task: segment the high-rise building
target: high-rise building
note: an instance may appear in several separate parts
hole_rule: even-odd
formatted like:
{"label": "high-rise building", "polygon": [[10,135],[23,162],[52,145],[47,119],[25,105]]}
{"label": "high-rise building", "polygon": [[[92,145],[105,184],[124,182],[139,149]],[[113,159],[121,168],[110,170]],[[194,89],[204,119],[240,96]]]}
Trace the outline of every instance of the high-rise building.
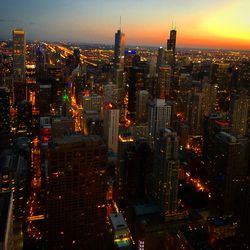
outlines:
{"label": "high-rise building", "polygon": [[25,78],[25,66],[26,48],[26,44],[25,31],[20,29],[17,29],[13,30],[13,69],[14,79],[18,81],[24,82]]}
{"label": "high-rise building", "polygon": [[115,69],[119,69],[124,70],[124,62],[125,44],[125,34],[123,33],[122,32],[120,28],[115,35],[115,40],[114,57],[114,63]]}
{"label": "high-rise building", "polygon": [[149,94],[147,90],[141,90],[137,92],[136,99],[136,119],[138,123],[142,123],[147,122],[147,117],[148,113],[147,110],[147,106],[148,102]]}
{"label": "high-rise building", "polygon": [[117,105],[118,103],[118,89],[117,85],[112,83],[109,83],[103,86],[103,102],[104,104],[108,104],[110,103],[114,105]]}
{"label": "high-rise building", "polygon": [[107,148],[99,136],[91,136],[85,137],[81,135],[72,135],[64,137],[55,138],[49,143],[48,156],[48,180],[47,187],[48,235],[48,249],[103,249],[104,236],[106,225],[106,210],[105,206],[106,200],[106,174]]}
{"label": "high-rise building", "polygon": [[98,95],[92,95],[90,96],[83,96],[82,101],[82,105],[83,111],[97,111],[99,113],[101,112],[102,104],[102,97]]}
{"label": "high-rise building", "polygon": [[119,125],[119,109],[105,109],[104,112],[104,138],[107,143],[109,149],[110,149],[115,153],[119,152],[118,151],[118,143]]}
{"label": "high-rise building", "polygon": [[160,130],[159,138],[157,138],[155,145],[155,160],[153,172],[153,196],[157,202],[161,209],[163,217],[164,217],[166,221],[169,217],[177,212],[177,203],[178,181],[179,166],[178,153],[178,140],[177,133],[170,129],[167,128]]}
{"label": "high-rise building", "polygon": [[214,136],[212,144],[212,149],[208,153],[208,158],[211,159],[208,166],[210,169],[211,175],[210,180],[212,199],[215,203],[218,210],[226,215],[228,214],[232,214],[239,217],[240,209],[240,203],[243,193],[246,175],[247,174],[248,152],[248,142],[247,137],[237,138],[228,133],[224,132],[220,132]]}
{"label": "high-rise building", "polygon": [[171,122],[171,105],[166,104],[165,100],[163,99],[155,99],[153,102],[149,103],[148,110],[148,131],[149,141],[151,146],[155,146],[154,145],[155,140],[159,134],[160,129],[162,129],[170,126]]}
{"label": "high-rise building", "polygon": [[44,80],[45,74],[45,66],[46,60],[45,53],[42,47],[40,45],[38,48],[37,46],[36,53],[36,78],[37,82],[40,82],[43,78]]}
{"label": "high-rise building", "polygon": [[168,51],[172,51],[173,53],[173,55],[175,55],[176,47],[176,41],[177,31],[174,29],[173,28],[170,32],[170,37],[167,41],[167,49]]}
{"label": "high-rise building", "polygon": [[13,102],[16,104],[21,101],[25,100],[27,97],[27,90],[25,80],[26,69],[25,65],[26,53],[26,46],[25,33],[23,30],[15,29],[17,30],[13,30],[13,83],[14,89]]}
{"label": "high-rise building", "polygon": [[248,116],[248,112],[249,108],[250,100],[247,94],[243,93],[238,94],[240,95],[232,95],[231,105],[230,109],[230,113],[231,133],[236,136],[242,136],[246,135],[247,130]]}
{"label": "high-rise building", "polygon": [[168,96],[169,96],[170,91],[171,79],[172,75],[172,71],[170,66],[160,66],[158,70],[158,79],[159,97],[160,99],[164,99]]}
{"label": "high-rise building", "polygon": [[202,94],[200,93],[192,93],[189,95],[188,108],[187,106],[188,112],[188,123],[190,130],[190,134],[195,135],[199,135],[201,132],[202,111]]}
{"label": "high-rise building", "polygon": [[2,131],[7,130],[7,132],[10,128],[10,92],[8,88],[4,87],[0,87],[0,130]]}
{"label": "high-rise building", "polygon": [[0,210],[0,249],[7,250],[12,250],[14,249],[13,228],[13,196],[11,192],[0,192],[0,205],[1,203]]}

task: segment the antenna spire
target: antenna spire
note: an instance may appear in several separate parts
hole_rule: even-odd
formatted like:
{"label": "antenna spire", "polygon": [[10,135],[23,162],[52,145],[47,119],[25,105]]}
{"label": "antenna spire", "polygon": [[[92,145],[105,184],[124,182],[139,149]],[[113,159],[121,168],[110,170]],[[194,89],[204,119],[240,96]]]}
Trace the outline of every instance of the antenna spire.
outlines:
{"label": "antenna spire", "polygon": [[121,15],[120,18],[119,28],[121,31]]}

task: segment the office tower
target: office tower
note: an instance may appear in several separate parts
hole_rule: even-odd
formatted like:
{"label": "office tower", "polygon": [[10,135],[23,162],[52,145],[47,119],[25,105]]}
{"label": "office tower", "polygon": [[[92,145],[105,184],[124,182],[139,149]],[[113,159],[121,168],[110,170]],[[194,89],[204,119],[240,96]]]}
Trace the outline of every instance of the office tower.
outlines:
{"label": "office tower", "polygon": [[81,53],[80,55],[80,49],[78,48],[74,48],[73,52],[74,60],[75,67],[77,67],[78,63],[79,65],[81,61],[80,58]]}
{"label": "office tower", "polygon": [[103,102],[104,104],[108,104],[111,103],[113,105],[117,106],[118,102],[118,89],[117,85],[112,83],[109,83],[103,86]]}
{"label": "office tower", "polygon": [[99,113],[101,112],[102,104],[102,97],[98,95],[93,95],[89,96],[83,96],[82,101],[82,107],[84,112],[87,111],[95,111]]}
{"label": "office tower", "polygon": [[155,143],[155,159],[153,173],[153,197],[157,202],[161,209],[162,214],[166,221],[169,219],[171,215],[175,214],[177,211],[177,207],[178,199],[177,201],[178,185],[178,174],[179,170],[178,149],[178,140],[177,133],[170,129],[165,128],[160,130],[159,136]]}
{"label": "office tower", "polygon": [[164,99],[155,99],[154,101],[149,103],[148,110],[148,133],[150,145],[153,147],[156,139],[158,136],[160,129],[165,128],[170,126],[171,122],[171,106],[167,104],[166,104]]}
{"label": "office tower", "polygon": [[53,138],[48,149],[48,175],[47,192],[48,240],[48,249],[103,249],[104,234],[106,227],[106,208],[105,210],[107,181],[106,176],[107,149],[100,137],[96,136],[83,137],[82,135],[72,135],[58,138]]}
{"label": "office tower", "polygon": [[25,77],[25,66],[26,48],[26,44],[25,31],[24,31],[20,29],[16,29],[14,30],[13,31],[13,68],[14,80],[17,81],[23,82],[24,85]]}
{"label": "office tower", "polygon": [[174,29],[173,28],[170,32],[170,37],[167,41],[167,47],[166,58],[169,63],[173,66],[174,66],[175,62],[176,45],[176,41],[177,31]]}
{"label": "office tower", "polygon": [[215,108],[216,103],[217,89],[217,85],[207,83],[203,83],[202,86],[202,115],[204,115],[206,116],[213,112]]}
{"label": "office tower", "polygon": [[17,221],[21,221],[26,218],[26,211],[29,186],[28,183],[28,165],[30,150],[30,140],[26,137],[18,137],[15,142],[13,151],[9,150],[4,150],[0,156],[0,192],[4,192],[11,191],[13,192],[14,204],[14,215]]}
{"label": "office tower", "polygon": [[124,174],[123,176],[125,184],[125,199],[128,203],[127,204],[135,203],[145,199],[147,191],[147,184],[149,173],[152,168],[153,160],[153,154],[151,149],[148,143],[145,138],[140,138],[129,147],[125,151],[124,157],[122,158],[124,163]]}
{"label": "office tower", "polygon": [[10,92],[8,88],[4,87],[0,87],[0,131],[9,131],[10,129]]}
{"label": "office tower", "polygon": [[229,110],[230,115],[231,133],[236,136],[242,136],[246,135],[248,122],[248,112],[250,103],[250,99],[246,93],[240,93],[239,95],[233,94],[231,100],[230,112]]}
{"label": "office tower", "polygon": [[139,123],[143,123],[147,122],[147,118],[148,112],[147,108],[149,96],[149,94],[147,90],[138,90],[136,96],[136,121]]}
{"label": "office tower", "polygon": [[45,52],[41,46],[38,46],[36,49],[36,78],[37,82],[39,82],[45,78],[45,67],[46,61]]}
{"label": "office tower", "polygon": [[121,69],[123,72],[124,68],[124,62],[125,44],[125,34],[123,33],[122,32],[120,28],[115,35],[115,39],[114,56],[114,68],[117,69]]}
{"label": "office tower", "polygon": [[104,138],[107,144],[109,149],[110,149],[115,153],[119,152],[118,151],[118,142],[119,124],[119,109],[105,109],[104,112]]}
{"label": "office tower", "polygon": [[250,208],[250,186],[249,179],[246,184],[246,188],[245,188],[243,197],[242,202],[242,209],[241,214],[240,223],[239,227],[241,235],[242,235],[244,240],[243,242],[247,245],[249,246],[250,244],[249,232],[250,230],[250,212],[249,214]]}
{"label": "office tower", "polygon": [[225,215],[230,214],[237,216],[239,216],[241,207],[240,206],[240,202],[242,198],[247,170],[248,156],[249,158],[248,149],[248,139],[243,137],[238,139],[230,134],[225,132],[220,132],[214,136],[211,149],[209,152],[208,158],[211,159],[208,166],[211,172],[210,182],[212,198],[216,207],[219,211]]}
{"label": "office tower", "polygon": [[26,132],[30,132],[32,128],[32,105],[30,102],[26,101],[21,101],[23,102],[19,102],[17,108],[17,128],[20,132],[21,131],[25,130]]}
{"label": "office tower", "polygon": [[171,81],[172,74],[172,70],[170,66],[160,66],[158,70],[158,78],[159,98],[161,99],[165,99],[168,95],[169,97]]}
{"label": "office tower", "polygon": [[158,73],[159,67],[160,67],[165,65],[166,63],[166,52],[165,48],[161,47],[158,49],[157,62],[157,66],[156,70]]}
{"label": "office tower", "polygon": [[170,32],[170,37],[167,41],[167,49],[168,51],[172,51],[173,55],[175,55],[176,47],[176,41],[177,31],[174,29],[173,28]]}
{"label": "office tower", "polygon": [[0,205],[1,203],[0,210],[0,249],[7,250],[13,250],[14,248],[13,229],[13,196],[11,192],[5,192],[1,193],[0,191]]}
{"label": "office tower", "polygon": [[188,112],[188,123],[191,135],[198,135],[201,133],[201,129],[202,111],[202,94],[200,93],[190,93],[188,103],[188,108],[187,106]]}
{"label": "office tower", "polygon": [[40,87],[38,97],[38,103],[40,112],[40,116],[45,116],[50,114],[50,107],[52,99],[52,85],[50,84],[40,84],[39,87]]}
{"label": "office tower", "polygon": [[133,118],[135,117],[136,107],[136,91],[138,91],[144,89],[145,81],[144,72],[145,74],[145,70],[143,67],[139,67],[135,66],[130,68],[129,76],[129,80],[128,99],[128,110],[131,117]]}
{"label": "office tower", "polygon": [[214,63],[216,64],[211,64],[210,73],[211,80],[213,83],[218,85],[219,89],[224,89],[228,88],[230,76],[229,75],[229,70],[230,64],[228,63]]}

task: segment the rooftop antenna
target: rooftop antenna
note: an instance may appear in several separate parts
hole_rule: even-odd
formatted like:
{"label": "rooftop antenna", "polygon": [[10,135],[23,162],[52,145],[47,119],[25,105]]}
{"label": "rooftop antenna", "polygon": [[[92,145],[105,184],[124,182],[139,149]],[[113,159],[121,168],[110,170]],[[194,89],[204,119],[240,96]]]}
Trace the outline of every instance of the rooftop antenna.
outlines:
{"label": "rooftop antenna", "polygon": [[120,18],[120,22],[119,25],[120,23],[119,27],[120,25],[119,29],[121,30],[121,15]]}
{"label": "rooftop antenna", "polygon": [[174,30],[176,30],[176,23],[175,21]]}

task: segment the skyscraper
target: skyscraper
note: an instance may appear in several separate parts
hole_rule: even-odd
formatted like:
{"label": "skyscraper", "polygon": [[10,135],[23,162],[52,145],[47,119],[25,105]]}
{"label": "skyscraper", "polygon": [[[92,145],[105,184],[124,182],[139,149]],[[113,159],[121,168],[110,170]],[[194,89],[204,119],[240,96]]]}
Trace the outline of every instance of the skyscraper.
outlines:
{"label": "skyscraper", "polygon": [[170,126],[171,122],[171,105],[166,104],[165,100],[163,99],[155,99],[154,101],[149,104],[148,111],[148,132],[150,145],[153,146],[157,137],[159,134],[160,129],[162,129]]}
{"label": "skyscraper", "polygon": [[155,198],[161,209],[163,217],[167,220],[169,216],[174,215],[177,211],[177,203],[178,181],[179,164],[178,155],[178,140],[177,133],[170,129],[160,129],[159,139],[158,137],[155,144],[155,160],[153,172],[153,197]]}
{"label": "skyscraper", "polygon": [[243,193],[243,189],[245,182],[245,178],[247,173],[248,151],[248,142],[247,138],[237,138],[228,133],[224,132],[220,132],[214,136],[212,144],[212,149],[208,153],[208,158],[211,159],[209,163],[209,167],[211,174],[210,181],[212,196],[212,198],[217,206],[217,209],[225,214],[232,214],[238,216],[240,212],[240,203]]}
{"label": "skyscraper", "polygon": [[170,92],[170,87],[171,81],[172,71],[170,66],[160,66],[158,70],[158,80],[159,98],[161,99],[165,99],[167,95],[168,97]]}
{"label": "skyscraper", "polygon": [[26,46],[25,31],[20,29],[17,29],[13,30],[13,70],[14,78],[15,80],[23,82],[25,79],[25,62],[26,50]]}
{"label": "skyscraper", "polygon": [[141,90],[137,92],[136,101],[136,119],[138,123],[143,122],[147,122],[147,114],[148,116],[147,110],[147,106],[149,95],[148,91],[146,90]]}
{"label": "skyscraper", "polygon": [[120,69],[124,70],[124,62],[125,44],[125,34],[123,33],[122,32],[120,28],[115,35],[115,40],[114,57],[114,63],[115,69]]}
{"label": "skyscraper", "polygon": [[106,176],[107,148],[99,136],[92,136],[84,137],[81,135],[73,135],[65,137],[54,138],[49,145],[48,154],[48,182],[47,186],[48,230],[48,249],[103,249],[103,243],[106,224],[106,211],[105,207],[106,199]]}
{"label": "skyscraper", "polygon": [[173,55],[175,55],[176,47],[176,39],[177,31],[174,29],[173,28],[170,32],[170,37],[167,41],[167,48],[168,52],[169,50],[173,52]]}
{"label": "skyscraper", "polygon": [[9,130],[10,128],[10,93],[9,89],[4,87],[0,87],[0,131]]}
{"label": "skyscraper", "polygon": [[115,153],[119,152],[118,151],[118,143],[119,125],[119,109],[105,109],[104,112],[104,138],[107,143],[109,149],[113,149],[111,150]]}
{"label": "skyscraper", "polygon": [[44,73],[45,75],[45,64],[46,62],[45,53],[42,47],[40,45],[38,48],[37,46],[36,53],[36,78],[38,82],[42,80],[45,76]]}
{"label": "skyscraper", "polygon": [[237,95],[236,94],[232,96],[230,111],[231,129],[232,134],[236,136],[242,136],[246,135],[248,118],[248,112],[250,101],[249,97],[244,93],[239,93],[241,94]]}

